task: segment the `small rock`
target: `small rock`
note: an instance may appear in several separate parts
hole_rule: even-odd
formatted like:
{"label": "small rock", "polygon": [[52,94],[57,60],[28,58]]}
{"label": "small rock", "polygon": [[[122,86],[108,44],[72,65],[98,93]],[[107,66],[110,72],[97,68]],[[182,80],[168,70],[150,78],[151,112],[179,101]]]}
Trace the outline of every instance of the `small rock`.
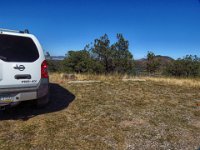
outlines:
{"label": "small rock", "polygon": [[62,79],[71,80],[75,80],[76,78],[75,74],[69,74],[63,73],[60,75]]}
{"label": "small rock", "polygon": [[146,82],[146,80],[144,79],[134,78],[132,79],[122,79],[122,81],[127,82],[127,81],[140,82]]}
{"label": "small rock", "polygon": [[195,100],[195,105],[199,107],[200,107],[200,100]]}
{"label": "small rock", "polygon": [[84,83],[82,84],[86,83],[84,84],[93,83],[100,83],[102,81],[89,80],[85,81],[69,81],[68,83],[74,84],[79,83]]}

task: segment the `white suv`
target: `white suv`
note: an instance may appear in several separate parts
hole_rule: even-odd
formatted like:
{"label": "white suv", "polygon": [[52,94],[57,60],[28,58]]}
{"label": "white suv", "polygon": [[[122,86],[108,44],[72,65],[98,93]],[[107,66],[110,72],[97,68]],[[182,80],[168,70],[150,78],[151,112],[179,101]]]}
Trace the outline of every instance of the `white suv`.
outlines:
{"label": "white suv", "polygon": [[42,47],[36,37],[28,32],[28,30],[22,31],[16,31],[4,29],[0,29],[0,108],[4,108],[8,105],[15,105],[23,101],[32,100],[36,101],[37,106],[41,107],[47,104],[49,100],[48,96],[49,84],[49,80],[47,68],[47,62],[46,62]]}

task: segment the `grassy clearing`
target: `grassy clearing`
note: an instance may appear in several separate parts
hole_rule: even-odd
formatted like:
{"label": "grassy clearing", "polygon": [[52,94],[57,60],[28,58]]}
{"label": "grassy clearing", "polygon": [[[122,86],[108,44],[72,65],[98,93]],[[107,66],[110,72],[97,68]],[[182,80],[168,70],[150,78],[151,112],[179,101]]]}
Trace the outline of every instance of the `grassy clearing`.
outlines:
{"label": "grassy clearing", "polygon": [[[82,81],[89,80],[107,81],[119,81],[124,80],[131,81],[143,81],[145,80],[163,84],[164,83],[168,85],[172,85],[179,86],[188,87],[199,88],[200,86],[200,80],[199,78],[193,79],[182,78],[164,77],[146,77],[140,76],[142,77],[137,77],[126,75],[114,74],[116,75],[102,75],[84,74],[76,74],[76,80]],[[55,74],[51,74],[51,80],[57,83],[63,83],[68,81],[64,79],[62,79],[61,74],[53,73]]]}
{"label": "grassy clearing", "polygon": [[[77,80],[99,80],[99,83],[84,83],[76,84],[70,83],[66,80],[60,79],[60,75],[54,73],[51,77],[52,86],[51,87],[51,102],[48,107],[42,110],[38,110],[30,106],[30,103],[25,103],[16,108],[4,113],[0,114],[1,119],[0,124],[0,149],[10,149],[14,148],[19,149],[83,149],[123,149],[127,150],[132,149],[197,149],[200,147],[200,109],[195,106],[194,100],[200,99],[200,84],[191,84],[195,81],[191,80],[180,79],[145,78],[146,82],[130,81],[122,82],[123,76],[108,76],[78,75]],[[195,80],[196,83],[200,81]]]}

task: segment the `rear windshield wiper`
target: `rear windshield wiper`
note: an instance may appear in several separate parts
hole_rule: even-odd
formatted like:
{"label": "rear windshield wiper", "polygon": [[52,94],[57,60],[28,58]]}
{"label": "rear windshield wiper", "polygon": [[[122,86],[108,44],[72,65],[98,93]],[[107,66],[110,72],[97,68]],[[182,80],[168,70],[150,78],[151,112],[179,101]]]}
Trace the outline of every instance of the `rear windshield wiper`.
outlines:
{"label": "rear windshield wiper", "polygon": [[0,55],[0,59],[3,60],[7,60],[7,57],[1,56]]}

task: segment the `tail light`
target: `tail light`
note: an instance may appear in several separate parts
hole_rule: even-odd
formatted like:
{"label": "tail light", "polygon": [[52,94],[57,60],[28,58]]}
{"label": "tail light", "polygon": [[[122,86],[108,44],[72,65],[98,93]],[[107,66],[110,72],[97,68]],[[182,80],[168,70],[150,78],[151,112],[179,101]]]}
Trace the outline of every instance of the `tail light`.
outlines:
{"label": "tail light", "polygon": [[49,77],[48,74],[48,67],[47,62],[45,59],[41,65],[41,78],[48,78]]}

